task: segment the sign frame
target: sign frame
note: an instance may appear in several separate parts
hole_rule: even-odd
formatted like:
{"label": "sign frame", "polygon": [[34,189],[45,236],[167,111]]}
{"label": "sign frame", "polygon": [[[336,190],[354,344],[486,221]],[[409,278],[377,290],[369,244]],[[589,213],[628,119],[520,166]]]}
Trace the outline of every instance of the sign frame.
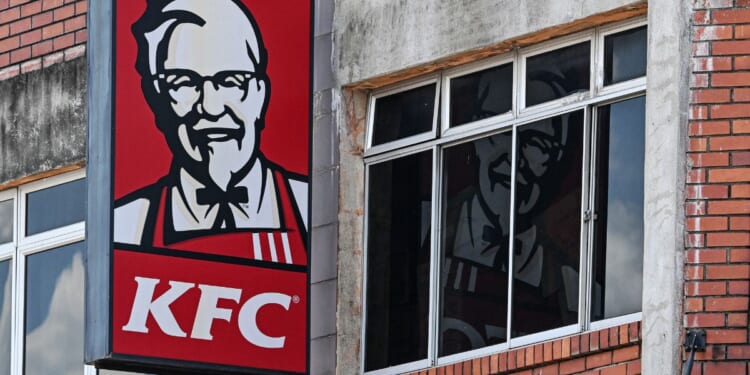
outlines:
{"label": "sign frame", "polygon": [[[113,349],[114,264],[115,146],[117,37],[116,32],[117,19],[116,0],[91,1],[88,8],[87,19],[89,34],[87,42],[88,86],[87,99],[88,109],[87,182],[86,265],[85,292],[85,337],[84,362],[102,369],[132,371],[181,373],[231,373],[264,375],[301,373],[258,368],[254,368],[116,353]],[[306,216],[307,228],[304,239],[306,243],[305,288],[305,374],[310,372],[310,351],[311,323],[310,319],[311,273],[312,179],[314,56],[315,0],[309,0],[309,63],[307,89],[307,129],[308,133],[307,168],[307,211],[299,213]]]}

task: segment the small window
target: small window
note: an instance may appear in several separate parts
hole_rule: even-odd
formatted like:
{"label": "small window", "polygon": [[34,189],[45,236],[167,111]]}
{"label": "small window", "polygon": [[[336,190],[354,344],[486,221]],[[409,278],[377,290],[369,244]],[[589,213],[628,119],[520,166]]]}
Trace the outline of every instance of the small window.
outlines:
{"label": "small window", "polygon": [[646,75],[647,45],[647,28],[644,26],[638,28],[620,32],[615,34],[609,35],[604,38],[604,84],[608,85],[625,81]]}
{"label": "small window", "polygon": [[512,108],[513,92],[513,64],[509,63],[477,72],[457,77],[451,78],[450,83],[450,126],[454,127],[509,112]]}
{"label": "small window", "polygon": [[589,91],[590,87],[591,43],[588,41],[526,58],[526,107],[532,106],[564,97],[575,93]]}
{"label": "small window", "polygon": [[85,179],[80,179],[52,187],[32,192],[27,195],[26,213],[27,217],[26,226],[26,236],[37,234],[45,231],[84,221],[85,215],[85,199],[86,201]]}
{"label": "small window", "polygon": [[371,145],[375,146],[431,131],[435,125],[437,82],[397,93],[377,98],[374,102],[374,111],[372,141]]}
{"label": "small window", "polygon": [[13,242],[14,222],[13,218],[14,214],[14,200],[11,200],[0,201],[0,245],[7,243]]}

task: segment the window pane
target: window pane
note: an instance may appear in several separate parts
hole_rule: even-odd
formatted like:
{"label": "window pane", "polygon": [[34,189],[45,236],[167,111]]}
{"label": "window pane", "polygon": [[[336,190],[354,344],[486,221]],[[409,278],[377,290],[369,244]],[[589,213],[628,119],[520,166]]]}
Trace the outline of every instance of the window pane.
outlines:
{"label": "window pane", "polygon": [[642,96],[599,108],[598,135],[596,201],[597,217],[594,240],[594,281],[593,286],[592,321],[641,311],[643,248],[644,153],[645,97]]}
{"label": "window pane", "polygon": [[577,92],[588,91],[590,87],[590,42],[585,42],[528,58],[526,62],[526,103],[527,107],[563,97]]}
{"label": "window pane", "polygon": [[426,151],[421,153],[370,166],[368,214],[366,343],[365,369],[369,371],[427,358],[427,340],[428,336],[431,229],[432,152]]}
{"label": "window pane", "polygon": [[604,39],[605,48],[604,57],[604,84],[607,85],[632,79],[646,75],[647,52],[647,28],[645,26],[634,29],[607,36]]}
{"label": "window pane", "polygon": [[14,202],[12,199],[10,200],[0,202],[0,244],[8,243],[13,241],[13,210]]}
{"label": "window pane", "polygon": [[26,262],[25,348],[24,365],[26,375],[44,375],[48,374],[79,375],[83,373],[84,303],[84,274],[83,257],[84,243],[81,242],[28,256]]}
{"label": "window pane", "polygon": [[513,83],[513,64],[507,64],[451,79],[450,84],[450,127],[461,125],[505,113],[511,110]]}
{"label": "window pane", "polygon": [[11,261],[2,261],[0,264],[0,375],[10,375],[10,370],[11,334]]}
{"label": "window pane", "polygon": [[579,279],[583,136],[583,110],[520,126],[518,133],[516,180],[513,273],[514,277],[512,307],[512,336],[516,337],[577,323]]}
{"label": "window pane", "polygon": [[440,326],[440,355],[443,356],[505,342],[507,333],[508,248],[509,238],[510,186],[512,162],[512,132],[507,132],[446,149],[444,159],[444,215],[442,275],[442,304]]}
{"label": "window pane", "polygon": [[26,235],[32,235],[52,229],[80,222],[85,219],[85,201],[86,197],[85,182],[85,178],[27,194],[27,212]]}
{"label": "window pane", "polygon": [[372,142],[373,146],[431,131],[433,127],[433,123],[436,93],[436,84],[432,84],[395,94],[379,98],[375,102],[373,138]]}

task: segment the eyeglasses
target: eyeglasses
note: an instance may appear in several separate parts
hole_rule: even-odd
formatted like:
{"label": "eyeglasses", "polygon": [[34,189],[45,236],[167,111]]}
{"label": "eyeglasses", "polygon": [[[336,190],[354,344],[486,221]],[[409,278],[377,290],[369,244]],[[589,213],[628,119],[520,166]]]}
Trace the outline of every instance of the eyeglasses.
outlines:
{"label": "eyeglasses", "polygon": [[242,96],[237,99],[244,100],[248,91],[248,85],[251,80],[260,78],[261,74],[257,72],[243,71],[221,71],[212,76],[203,76],[193,71],[185,69],[170,69],[158,74],[155,78],[159,86],[160,92],[168,94],[176,103],[191,104],[198,100],[206,82],[210,82],[215,89],[222,95],[228,97]]}

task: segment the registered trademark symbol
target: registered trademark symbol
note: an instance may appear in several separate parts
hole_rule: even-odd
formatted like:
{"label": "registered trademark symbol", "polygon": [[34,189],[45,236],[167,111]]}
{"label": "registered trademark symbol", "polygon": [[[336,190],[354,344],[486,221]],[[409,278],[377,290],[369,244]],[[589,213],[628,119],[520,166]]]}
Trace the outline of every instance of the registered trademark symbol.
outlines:
{"label": "registered trademark symbol", "polygon": [[296,304],[300,302],[300,297],[296,295],[295,294],[292,298],[292,302]]}

